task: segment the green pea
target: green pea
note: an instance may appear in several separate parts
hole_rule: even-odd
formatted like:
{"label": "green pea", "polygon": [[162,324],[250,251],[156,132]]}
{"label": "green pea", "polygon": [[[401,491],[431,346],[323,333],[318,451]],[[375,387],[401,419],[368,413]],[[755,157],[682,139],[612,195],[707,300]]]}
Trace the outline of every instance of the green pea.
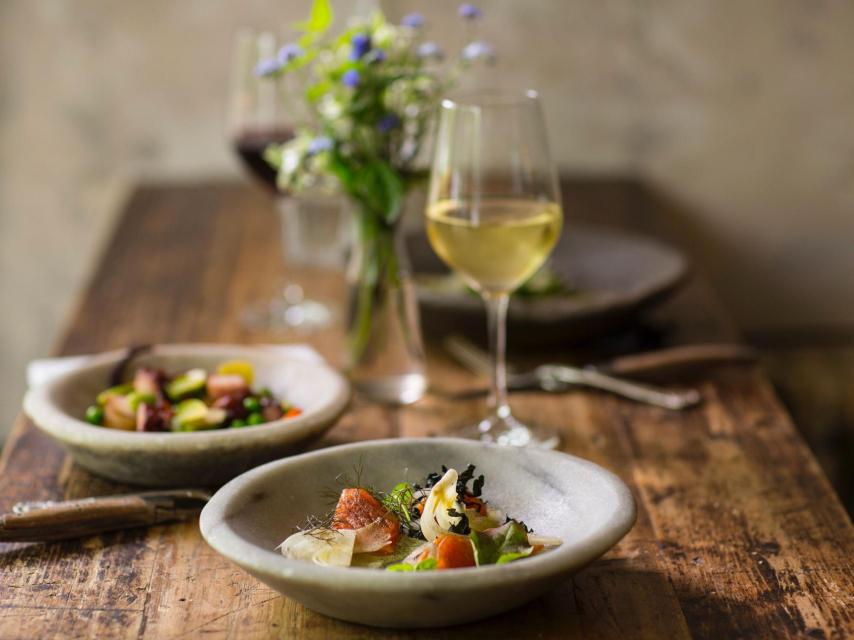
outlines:
{"label": "green pea", "polygon": [[272,396],[272,392],[269,388],[265,387],[262,387],[258,392],[258,396],[263,397],[270,397]]}
{"label": "green pea", "polygon": [[261,414],[256,412],[257,413],[252,413],[248,416],[247,421],[247,425],[258,425],[263,423],[264,419]]}
{"label": "green pea", "polygon": [[243,399],[243,406],[251,413],[259,412],[261,408],[259,400],[256,397],[250,396]]}
{"label": "green pea", "polygon": [[240,419],[234,419],[231,423],[230,428],[239,428],[244,427],[246,426],[246,422],[244,420]]}
{"label": "green pea", "polygon": [[96,405],[92,405],[87,408],[85,413],[85,417],[86,421],[94,425],[102,426],[103,422],[104,414],[102,408]]}

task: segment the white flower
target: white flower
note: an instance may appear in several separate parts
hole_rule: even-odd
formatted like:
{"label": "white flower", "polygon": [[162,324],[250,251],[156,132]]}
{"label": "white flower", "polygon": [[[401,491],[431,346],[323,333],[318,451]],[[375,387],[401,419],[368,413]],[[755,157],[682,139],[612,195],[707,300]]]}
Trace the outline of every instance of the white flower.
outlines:
{"label": "white flower", "polygon": [[334,121],[341,117],[343,113],[343,107],[340,101],[336,97],[331,94],[326,94],[319,102],[317,106],[318,111],[323,118],[330,121]]}
{"label": "white flower", "polygon": [[280,168],[280,173],[288,176],[294,173],[299,167],[302,157],[302,150],[296,148],[291,146],[286,146],[282,152],[282,160]]}
{"label": "white flower", "polygon": [[389,48],[400,35],[400,30],[396,27],[387,23],[379,25],[373,32],[372,37],[372,42],[375,47],[382,48]]}

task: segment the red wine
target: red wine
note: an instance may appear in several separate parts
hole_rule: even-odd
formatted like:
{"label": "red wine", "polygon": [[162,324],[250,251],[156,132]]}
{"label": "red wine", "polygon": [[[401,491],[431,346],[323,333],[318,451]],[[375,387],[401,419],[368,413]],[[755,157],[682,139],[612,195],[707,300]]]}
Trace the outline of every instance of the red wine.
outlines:
{"label": "red wine", "polygon": [[283,128],[278,129],[258,130],[247,130],[238,134],[234,140],[234,147],[242,159],[245,165],[254,176],[259,179],[270,189],[276,191],[276,170],[267,163],[263,156],[266,147],[271,144],[287,142],[294,137],[293,129]]}

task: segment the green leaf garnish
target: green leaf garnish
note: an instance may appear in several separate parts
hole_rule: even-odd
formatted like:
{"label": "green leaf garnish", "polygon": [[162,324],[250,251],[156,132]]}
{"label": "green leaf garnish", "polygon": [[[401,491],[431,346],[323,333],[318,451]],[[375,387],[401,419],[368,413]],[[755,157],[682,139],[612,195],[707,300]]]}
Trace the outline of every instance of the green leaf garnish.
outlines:
{"label": "green leaf garnish", "polygon": [[531,555],[534,548],[530,547],[524,551],[507,553],[501,554],[495,564],[502,564],[510,562],[518,559],[527,557]]}
{"label": "green leaf garnish", "polygon": [[420,571],[435,570],[437,566],[437,560],[434,558],[428,558],[418,562],[415,568],[416,571]]}
{"label": "green leaf garnish", "polygon": [[404,563],[398,563],[390,565],[385,568],[389,571],[402,572],[425,571],[435,570],[437,566],[437,561],[433,558],[429,558],[419,562],[415,565]]}
{"label": "green leaf garnish", "polygon": [[512,520],[500,527],[483,531],[472,531],[469,536],[473,543],[477,566],[488,564],[501,564],[529,556],[533,550],[528,541],[527,531],[521,523]]}
{"label": "green leaf garnish", "polygon": [[411,517],[409,511],[412,503],[414,492],[413,487],[407,483],[403,482],[398,484],[387,494],[382,499],[382,504],[392,513],[402,521],[408,524],[411,523]]}
{"label": "green leaf garnish", "polygon": [[331,25],[334,18],[334,13],[331,4],[329,0],[315,0],[312,6],[310,14],[307,20],[296,23],[294,27],[301,31],[314,35],[324,33]]}

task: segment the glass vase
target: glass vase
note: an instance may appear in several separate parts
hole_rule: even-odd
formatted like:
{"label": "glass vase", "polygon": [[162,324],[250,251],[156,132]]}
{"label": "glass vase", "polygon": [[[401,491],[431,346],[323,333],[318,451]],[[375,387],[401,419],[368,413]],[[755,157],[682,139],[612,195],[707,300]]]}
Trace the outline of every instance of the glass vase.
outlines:
{"label": "glass vase", "polygon": [[347,371],[357,392],[371,400],[387,404],[410,404],[420,399],[426,389],[425,360],[417,302],[404,246],[399,229],[399,215],[394,223],[387,223],[382,216],[363,207],[356,206],[356,236],[348,272],[349,295],[347,344],[348,348]]}

